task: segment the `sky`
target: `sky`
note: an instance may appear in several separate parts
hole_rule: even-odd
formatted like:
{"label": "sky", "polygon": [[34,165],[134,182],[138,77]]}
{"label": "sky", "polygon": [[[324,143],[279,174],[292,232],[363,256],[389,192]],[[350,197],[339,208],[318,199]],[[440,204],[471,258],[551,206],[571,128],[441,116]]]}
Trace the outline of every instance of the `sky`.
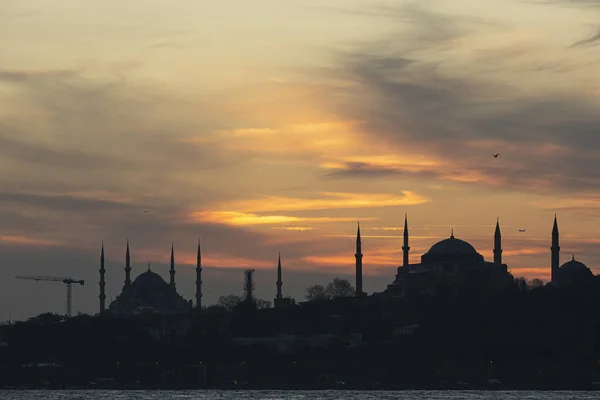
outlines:
{"label": "sky", "polygon": [[191,0],[108,0],[92,3],[75,0],[0,0],[0,320],[27,318],[43,312],[65,312],[65,287],[58,283],[15,280],[16,275],[68,276],[86,281],[73,291],[74,312],[96,313],[98,309],[98,273],[101,242],[105,243],[108,299],[116,297],[123,286],[125,243],[129,237],[134,277],[150,268],[168,280],[169,249],[174,242],[178,289],[185,298],[193,298],[196,242],[203,243],[203,304],[215,303],[219,295],[241,294],[244,268],[256,269],[256,297],[273,300],[278,252],[282,257],[284,293],[301,301],[309,284],[325,284],[335,277],[353,279],[356,226],[360,220],[363,241],[364,289],[370,293],[383,291],[400,265],[404,214],[408,214],[412,263],[434,244],[454,232],[491,261],[494,226],[499,217],[503,237],[504,261],[515,276],[549,279],[551,227],[556,212],[561,236],[561,263],[575,257],[600,274],[600,79],[600,1],[586,0],[404,0],[268,0],[207,2]]}

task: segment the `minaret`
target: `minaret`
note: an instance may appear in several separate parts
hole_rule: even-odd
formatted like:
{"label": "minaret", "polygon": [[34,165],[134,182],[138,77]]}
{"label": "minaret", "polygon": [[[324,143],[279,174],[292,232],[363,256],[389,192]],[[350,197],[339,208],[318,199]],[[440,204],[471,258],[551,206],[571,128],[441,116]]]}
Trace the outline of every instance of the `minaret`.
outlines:
{"label": "minaret", "polygon": [[174,247],[172,242],[171,254],[170,265],[170,286],[174,289],[176,288],[175,279],[175,271],[174,252]]}
{"label": "minaret", "polygon": [[559,234],[557,220],[555,213],[554,223],[552,233],[551,259],[551,282],[555,282],[557,272],[559,268],[560,260]]}
{"label": "minaret", "polygon": [[129,240],[127,239],[126,257],[125,276],[125,286],[127,287],[131,286],[131,281],[130,274],[131,270],[130,255]]}
{"label": "minaret", "polygon": [[499,225],[499,219],[498,217],[495,230],[494,239],[494,248],[493,252],[494,256],[494,263],[498,265],[502,265],[502,251],[503,253],[501,242],[501,233]]}
{"label": "minaret", "polygon": [[100,292],[99,296],[100,304],[100,313],[103,313],[105,310],[105,301],[106,297],[105,292],[105,265],[104,250],[103,241],[102,243],[102,247],[100,261],[100,271],[99,269],[100,276],[100,280],[99,284]]}
{"label": "minaret", "polygon": [[201,289],[202,285],[201,274],[202,270],[201,261],[201,255],[200,240],[198,240],[197,252],[197,256],[196,279],[196,295],[195,293],[196,300],[196,308],[200,309],[201,307],[201,302],[202,294]]}
{"label": "minaret", "polygon": [[277,283],[276,281],[277,289],[276,300],[280,300],[283,298],[282,293],[282,284],[283,286],[282,280],[282,276],[281,257],[279,252],[278,264],[277,271]]}
{"label": "minaret", "polygon": [[405,214],[404,229],[404,233],[403,235],[404,241],[402,249],[403,251],[403,267],[408,267],[409,263],[409,252],[410,248],[409,243],[409,237],[407,221],[407,214]]}
{"label": "minaret", "polygon": [[362,284],[362,258],[363,258],[360,233],[360,226],[358,222],[357,234],[356,245],[356,252],[355,256],[356,262],[355,267],[356,271],[356,296],[359,297],[363,295]]}

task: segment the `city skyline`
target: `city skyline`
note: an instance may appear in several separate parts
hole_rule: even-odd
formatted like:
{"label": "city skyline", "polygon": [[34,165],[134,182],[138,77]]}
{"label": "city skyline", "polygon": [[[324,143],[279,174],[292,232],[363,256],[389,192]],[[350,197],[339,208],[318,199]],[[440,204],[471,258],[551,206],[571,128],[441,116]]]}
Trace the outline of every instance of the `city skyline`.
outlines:
{"label": "city skyline", "polygon": [[499,216],[502,229],[503,261],[515,277],[550,279],[551,222],[557,212],[561,233],[561,264],[574,256],[600,274],[599,187],[600,85],[597,81],[600,7],[591,2],[561,0],[542,2],[511,0],[496,5],[473,0],[402,2],[336,0],[228,2],[205,4],[187,0],[176,7],[165,1],[131,2],[106,1],[94,8],[71,1],[0,1],[0,188],[0,320],[25,318],[45,311],[62,312],[64,300],[63,285],[14,281],[14,275],[70,276],[87,282],[73,291],[73,311],[96,312],[100,243],[105,241],[107,304],[122,288],[126,238],[131,239],[132,277],[146,270],[148,264],[167,281],[171,241],[175,247],[178,291],[193,300],[197,241],[200,237],[203,251],[203,305],[214,304],[218,295],[241,294],[244,268],[256,268],[257,297],[272,301],[275,291],[277,256],[281,252],[285,293],[301,301],[306,287],[340,276],[353,282],[356,223],[361,223],[364,291],[382,290],[402,263],[402,232],[405,212],[409,219],[411,261],[451,232],[472,244],[488,260],[492,260],[494,226]]}

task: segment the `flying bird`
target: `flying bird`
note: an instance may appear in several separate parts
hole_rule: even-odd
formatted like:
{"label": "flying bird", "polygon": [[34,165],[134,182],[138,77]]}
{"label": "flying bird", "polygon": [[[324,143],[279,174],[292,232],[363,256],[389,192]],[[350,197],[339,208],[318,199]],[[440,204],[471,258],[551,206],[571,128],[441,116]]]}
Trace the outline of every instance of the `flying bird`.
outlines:
{"label": "flying bird", "polygon": [[493,157],[496,158],[498,157],[500,153],[492,153]]}
{"label": "flying bird", "polygon": [[526,232],[526,229],[519,229],[519,232]]}

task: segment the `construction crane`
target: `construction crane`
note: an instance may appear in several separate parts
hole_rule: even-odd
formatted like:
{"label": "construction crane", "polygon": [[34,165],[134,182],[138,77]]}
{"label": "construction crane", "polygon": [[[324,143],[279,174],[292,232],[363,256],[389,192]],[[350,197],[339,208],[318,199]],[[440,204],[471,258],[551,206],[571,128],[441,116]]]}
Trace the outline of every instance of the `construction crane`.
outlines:
{"label": "construction crane", "polygon": [[40,281],[44,281],[61,282],[66,284],[67,298],[67,318],[72,316],[72,283],[84,285],[84,280],[77,280],[72,278],[66,277],[49,277],[27,276],[16,276],[15,279],[22,279]]}

